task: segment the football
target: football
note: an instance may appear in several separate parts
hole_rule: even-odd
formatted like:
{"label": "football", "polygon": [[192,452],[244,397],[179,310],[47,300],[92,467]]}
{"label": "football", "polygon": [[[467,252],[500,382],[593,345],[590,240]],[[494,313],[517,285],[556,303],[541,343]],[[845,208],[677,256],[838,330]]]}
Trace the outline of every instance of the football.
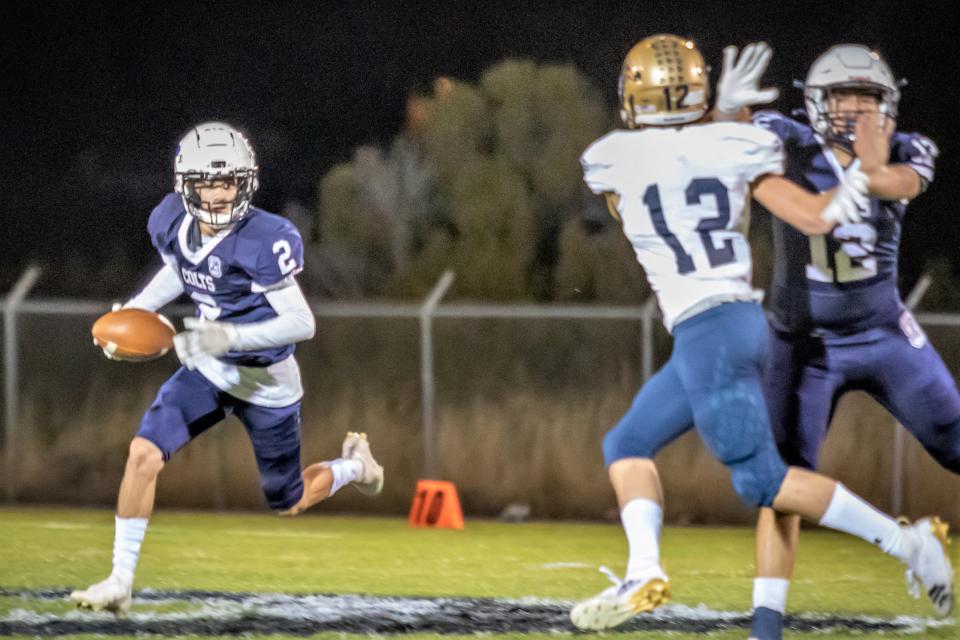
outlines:
{"label": "football", "polygon": [[95,344],[109,352],[114,359],[133,361],[147,361],[161,357],[173,348],[173,338],[175,331],[168,321],[157,313],[135,308],[128,308],[110,312],[100,317],[93,325],[92,332]]}

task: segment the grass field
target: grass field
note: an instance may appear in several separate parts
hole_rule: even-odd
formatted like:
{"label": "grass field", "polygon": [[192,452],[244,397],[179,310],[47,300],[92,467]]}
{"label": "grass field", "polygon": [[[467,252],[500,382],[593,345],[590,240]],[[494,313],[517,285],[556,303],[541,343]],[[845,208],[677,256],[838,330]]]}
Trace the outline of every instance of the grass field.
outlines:
{"label": "grass field", "polygon": [[[470,520],[464,531],[410,529],[403,520],[309,515],[289,522],[264,514],[159,513],[148,532],[136,587],[143,592],[124,628],[107,615],[73,611],[61,591],[99,580],[109,571],[113,525],[110,511],[0,509],[0,632],[40,623],[46,635],[69,634],[73,624],[97,622],[96,633],[115,635],[151,633],[175,634],[209,628],[217,634],[242,632],[240,621],[257,622],[255,633],[281,632],[273,637],[304,635],[322,616],[354,611],[356,620],[371,622],[383,634],[413,631],[434,612],[436,598],[466,598],[462,631],[470,630],[471,610],[481,617],[492,599],[524,599],[533,609],[543,604],[555,615],[561,604],[587,596],[606,586],[596,567],[603,564],[622,572],[626,547],[619,527],[605,524],[544,522],[515,525]],[[910,616],[909,638],[958,638],[960,629],[952,620],[934,623],[927,603],[906,596],[901,566],[864,543],[821,531],[808,531],[802,536],[800,561],[791,593],[791,611],[810,621],[817,614],[882,618]],[[732,528],[674,528],[665,530],[662,553],[674,585],[674,606],[660,610],[661,618],[700,617],[728,620],[711,633],[671,633],[670,638],[747,638],[739,616],[749,608],[752,568],[752,531]],[[825,632],[828,638],[890,637],[907,631],[880,633],[835,629]],[[368,594],[370,598],[284,598],[275,594]],[[524,608],[494,603],[499,622],[506,624]],[[400,620],[394,627],[376,626],[384,602]],[[219,617],[232,619],[218,627],[191,627],[190,623]],[[509,637],[564,636],[556,630],[550,633],[497,633]],[[663,637],[664,631],[630,633],[637,638]],[[438,637],[436,633],[409,633],[410,638]],[[335,630],[320,635],[342,638],[347,634]],[[796,631],[785,637],[810,637],[811,633]],[[440,632],[454,633],[461,627],[447,625]],[[376,598],[371,596],[419,596],[425,598]]]}

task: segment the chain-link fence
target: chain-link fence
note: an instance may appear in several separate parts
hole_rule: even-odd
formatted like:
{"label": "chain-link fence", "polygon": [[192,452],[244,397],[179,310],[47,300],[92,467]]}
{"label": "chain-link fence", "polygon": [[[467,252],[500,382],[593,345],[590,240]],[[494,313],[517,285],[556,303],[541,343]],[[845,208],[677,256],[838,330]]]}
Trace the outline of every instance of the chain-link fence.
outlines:
{"label": "chain-link fence", "polygon": [[[603,468],[600,444],[604,432],[619,419],[644,379],[669,356],[670,339],[657,320],[655,303],[632,307],[439,304],[449,280],[442,281],[423,304],[313,303],[319,335],[296,350],[304,378],[303,462],[335,458],[345,431],[367,431],[389,477],[383,496],[374,502],[343,491],[326,509],[403,513],[408,508],[416,478],[435,476],[458,484],[467,514],[494,515],[509,502],[527,502],[540,517],[597,518],[615,514],[615,501]],[[11,294],[3,300],[5,439],[1,480],[8,503],[113,504],[129,441],[161,383],[178,365],[173,355],[148,363],[118,363],[105,360],[91,343],[89,329],[96,317],[110,308],[107,301],[19,300]],[[960,480],[938,467],[912,439],[899,437],[892,418],[864,394],[850,394],[840,405],[824,453],[823,468],[884,509],[916,515],[936,512],[960,522]],[[160,505],[191,508],[259,508],[262,504],[254,460],[241,426],[232,419],[206,433],[176,455],[162,475],[157,498]],[[687,434],[658,457],[667,496],[667,520],[682,523],[749,523],[754,513],[740,504],[730,487],[726,470],[709,456],[694,434]],[[960,360],[960,316],[920,314],[918,318],[952,370]],[[168,309],[174,317],[193,312],[189,306]]]}

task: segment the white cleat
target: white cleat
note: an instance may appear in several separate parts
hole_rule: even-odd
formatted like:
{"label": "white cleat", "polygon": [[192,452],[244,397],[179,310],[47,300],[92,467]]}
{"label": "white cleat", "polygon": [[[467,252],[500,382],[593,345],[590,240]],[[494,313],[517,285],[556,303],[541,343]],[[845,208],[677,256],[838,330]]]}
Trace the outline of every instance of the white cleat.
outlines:
{"label": "white cleat", "polygon": [[382,466],[377,463],[372,454],[369,442],[365,433],[350,432],[344,441],[343,448],[343,458],[359,461],[363,469],[360,476],[353,483],[360,492],[367,495],[377,495],[382,491],[384,480],[384,471]]}
{"label": "white cleat", "polygon": [[654,575],[645,580],[630,580],[622,581],[604,566],[600,570],[605,573],[614,584],[599,594],[579,603],[571,610],[570,617],[572,623],[578,628],[584,630],[600,630],[616,627],[639,613],[651,611],[670,600],[670,586],[668,578],[664,574]]}
{"label": "white cleat", "polygon": [[70,595],[70,599],[81,609],[90,609],[94,611],[108,611],[119,617],[125,617],[130,608],[132,600],[132,586],[124,583],[118,578],[112,575],[106,579],[93,585],[84,590],[73,591]]}
{"label": "white cleat", "polygon": [[911,525],[903,523],[904,533],[909,536],[913,544],[913,550],[907,562],[906,578],[909,592],[916,598],[920,598],[921,585],[932,602],[936,616],[944,617],[950,614],[954,605],[954,575],[947,552],[949,525],[943,522],[937,517],[921,518]]}

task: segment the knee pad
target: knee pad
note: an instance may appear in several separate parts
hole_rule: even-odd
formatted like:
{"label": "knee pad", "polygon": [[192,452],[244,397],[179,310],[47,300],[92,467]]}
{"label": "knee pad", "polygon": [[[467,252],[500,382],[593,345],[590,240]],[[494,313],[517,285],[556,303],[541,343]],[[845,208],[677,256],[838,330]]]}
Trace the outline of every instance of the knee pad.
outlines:
{"label": "knee pad", "polygon": [[764,506],[769,507],[778,493],[787,473],[787,466],[772,447],[763,447],[746,458],[739,460],[725,463],[731,472],[732,484],[737,494],[746,505],[757,507]]}
{"label": "knee pad", "polygon": [[602,446],[605,464],[608,467],[619,460],[632,457],[647,458],[652,458],[655,453],[648,443],[640,438],[621,422],[605,435]]}

